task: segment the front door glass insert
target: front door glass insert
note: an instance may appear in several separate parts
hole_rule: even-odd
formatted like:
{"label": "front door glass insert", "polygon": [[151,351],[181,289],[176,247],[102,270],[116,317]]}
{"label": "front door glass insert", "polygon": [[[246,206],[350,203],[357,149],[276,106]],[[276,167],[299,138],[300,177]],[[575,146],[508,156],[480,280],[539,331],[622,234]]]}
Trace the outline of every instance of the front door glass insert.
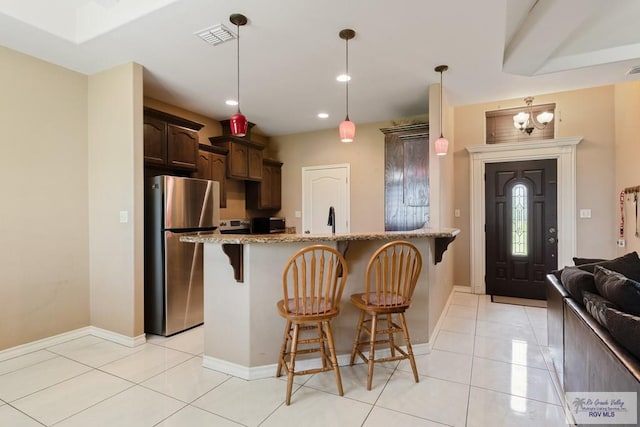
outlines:
{"label": "front door glass insert", "polygon": [[512,189],[512,255],[519,256],[527,256],[527,224],[528,220],[527,215],[527,187],[522,184],[515,184]]}

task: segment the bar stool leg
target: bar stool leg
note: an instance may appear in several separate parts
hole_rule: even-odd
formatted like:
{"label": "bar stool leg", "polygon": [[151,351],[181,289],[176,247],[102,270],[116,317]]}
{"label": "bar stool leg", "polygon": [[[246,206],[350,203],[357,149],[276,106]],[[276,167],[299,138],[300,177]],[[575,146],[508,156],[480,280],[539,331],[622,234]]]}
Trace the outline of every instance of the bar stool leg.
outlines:
{"label": "bar stool leg", "polygon": [[293,326],[293,336],[291,344],[290,359],[288,370],[287,392],[286,399],[286,406],[290,405],[293,382],[295,369],[295,361],[298,343],[299,335],[299,324],[295,323]]}
{"label": "bar stool leg", "polygon": [[329,351],[332,365],[335,375],[339,395],[342,396],[344,395],[343,390],[341,379],[341,375],[339,369],[337,358],[335,350],[334,341],[332,330],[330,323],[330,321],[324,321],[323,323],[326,329],[327,338],[329,347]]}
{"label": "bar stool leg", "polygon": [[393,357],[395,357],[395,351],[394,332],[392,331],[393,327],[393,322],[392,315],[391,313],[387,315],[387,329],[390,331],[388,335],[391,355]]}
{"label": "bar stool leg", "polygon": [[401,318],[402,326],[403,331],[406,343],[407,351],[409,359],[413,372],[415,381],[419,383],[419,378],[412,348],[405,316],[404,313],[399,313]]}
{"label": "bar stool leg", "polygon": [[373,373],[374,369],[375,355],[375,346],[377,331],[377,315],[373,313],[371,321],[370,345],[368,363],[368,371],[367,386],[367,390],[371,390]]}
{"label": "bar stool leg", "polygon": [[352,350],[350,360],[350,365],[353,366],[355,361],[356,354],[359,348],[360,340],[360,336],[362,331],[362,327],[364,319],[365,313],[361,310],[360,312],[356,333]]}
{"label": "bar stool leg", "polygon": [[325,345],[326,345],[327,338],[324,332],[322,322],[317,322],[316,325],[319,341],[319,348],[321,355],[322,364],[323,368],[327,368],[327,358],[326,349]]}
{"label": "bar stool leg", "polygon": [[289,339],[291,330],[291,321],[287,321],[285,326],[282,343],[280,352],[280,356],[278,361],[276,377],[280,377],[282,375],[282,371],[283,363],[285,363],[285,357],[286,353],[287,343]]}

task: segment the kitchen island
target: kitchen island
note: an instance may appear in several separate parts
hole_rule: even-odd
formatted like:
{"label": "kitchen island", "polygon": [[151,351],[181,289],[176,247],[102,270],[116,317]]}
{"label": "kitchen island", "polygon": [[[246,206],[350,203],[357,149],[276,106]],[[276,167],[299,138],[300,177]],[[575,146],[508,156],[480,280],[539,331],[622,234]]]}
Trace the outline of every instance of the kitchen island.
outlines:
{"label": "kitchen island", "polygon": [[350,294],[363,291],[366,263],[377,248],[391,240],[408,240],[420,250],[423,258],[423,268],[413,298],[412,306],[406,313],[415,353],[427,352],[429,343],[452,287],[451,283],[438,283],[435,265],[442,260],[443,254],[460,230],[451,228],[425,228],[411,231],[334,234],[293,234],[247,235],[217,234],[181,237],[181,241],[203,243],[204,249],[204,325],[205,343],[203,361],[204,366],[247,379],[256,379],[274,376],[285,322],[277,313],[276,304],[282,297],[282,271],[286,262],[297,250],[313,244],[324,244],[334,247],[344,254],[348,268],[348,276],[341,304],[341,314],[332,322],[336,348],[341,366],[348,362],[358,317],[358,310],[349,302]]}

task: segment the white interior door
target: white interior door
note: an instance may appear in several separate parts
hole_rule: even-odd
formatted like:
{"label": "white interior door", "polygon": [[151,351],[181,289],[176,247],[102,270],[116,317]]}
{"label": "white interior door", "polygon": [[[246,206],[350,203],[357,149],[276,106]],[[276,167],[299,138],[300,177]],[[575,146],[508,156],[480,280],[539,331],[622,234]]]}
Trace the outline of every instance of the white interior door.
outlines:
{"label": "white interior door", "polygon": [[331,226],[327,225],[330,207],[333,206],[335,210],[336,226],[336,233],[348,233],[350,229],[350,194],[349,187],[350,165],[345,163],[338,165],[331,165],[308,167],[302,167],[302,187],[303,191],[302,198],[303,209],[302,214],[303,233],[321,234],[326,233],[331,233]]}

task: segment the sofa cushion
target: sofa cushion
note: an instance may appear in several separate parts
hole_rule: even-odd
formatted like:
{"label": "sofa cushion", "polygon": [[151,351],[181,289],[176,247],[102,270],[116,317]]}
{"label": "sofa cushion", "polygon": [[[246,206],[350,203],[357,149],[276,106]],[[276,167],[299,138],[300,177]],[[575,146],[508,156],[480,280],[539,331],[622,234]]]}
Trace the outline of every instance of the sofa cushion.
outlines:
{"label": "sofa cushion", "polygon": [[613,308],[606,308],[605,315],[608,329],[611,334],[618,342],[635,356],[640,359],[640,338],[640,317],[625,313]]}
{"label": "sofa cushion", "polygon": [[591,292],[585,291],[583,293],[583,299],[584,305],[586,309],[596,321],[604,327],[608,329],[605,316],[605,312],[607,308],[617,308],[617,306],[612,302],[608,300],[597,294]]}
{"label": "sofa cushion", "polygon": [[619,273],[607,269],[601,266],[597,266],[594,275],[596,288],[601,296],[609,300],[618,306],[623,311],[637,316],[640,315],[640,283],[637,282]]}
{"label": "sofa cushion", "polygon": [[599,265],[605,268],[619,273],[636,281],[640,281],[640,259],[635,251],[614,259],[600,262],[584,264],[577,266],[577,268],[593,273],[595,272],[595,267]]}
{"label": "sofa cushion", "polygon": [[583,304],[583,291],[587,291],[593,293],[598,293],[596,288],[593,274],[575,267],[566,267],[562,270],[561,277],[561,282],[565,288],[576,302],[581,305]]}
{"label": "sofa cushion", "polygon": [[574,265],[578,266],[580,265],[589,264],[593,264],[601,262],[607,261],[606,259],[592,258],[585,258],[573,257]]}

